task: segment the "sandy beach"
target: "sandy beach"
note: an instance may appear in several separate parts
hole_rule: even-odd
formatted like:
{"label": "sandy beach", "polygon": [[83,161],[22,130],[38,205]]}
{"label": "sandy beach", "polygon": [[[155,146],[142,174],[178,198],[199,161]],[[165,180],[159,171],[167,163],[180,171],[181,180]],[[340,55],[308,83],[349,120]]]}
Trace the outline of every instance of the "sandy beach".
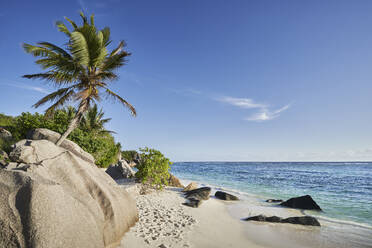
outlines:
{"label": "sandy beach", "polygon": [[150,194],[136,196],[137,206],[139,210],[140,218],[136,225],[129,230],[125,235],[122,241],[121,248],[149,247],[170,247],[174,248],[183,247],[247,247],[257,248],[262,246],[256,245],[247,238],[244,232],[244,225],[238,220],[232,217],[228,212],[226,203],[213,198],[203,202],[199,208],[190,208],[181,204],[186,200],[182,197],[180,189],[169,187],[160,192],[153,192]]}
{"label": "sandy beach", "polygon": [[240,218],[262,214],[269,216],[275,215],[282,217],[300,216],[306,213],[300,210],[266,206],[260,205],[257,199],[252,198],[252,202],[242,201],[233,202],[216,199],[212,193],[209,200],[204,201],[199,208],[193,208],[182,205],[185,201],[180,188],[167,187],[161,191],[154,191],[143,195],[139,194],[139,185],[129,187],[125,185],[136,201],[139,212],[139,220],[123,238],[120,247],[125,248],[147,247],[176,248],[181,247],[248,247],[257,248],[261,247],[284,248],[331,248],[370,247],[368,242],[362,234],[363,230],[357,228],[329,222],[319,219],[322,227],[318,227],[287,224],[252,222],[245,222]]}

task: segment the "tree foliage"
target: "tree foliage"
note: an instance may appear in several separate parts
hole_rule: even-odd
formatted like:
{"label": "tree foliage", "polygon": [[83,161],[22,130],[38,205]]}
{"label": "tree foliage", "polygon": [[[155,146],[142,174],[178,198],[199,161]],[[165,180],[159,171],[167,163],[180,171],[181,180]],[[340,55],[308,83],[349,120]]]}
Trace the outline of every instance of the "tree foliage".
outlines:
{"label": "tree foliage", "polygon": [[126,63],[126,58],[131,54],[124,50],[125,42],[121,41],[110,53],[107,46],[111,43],[110,36],[110,29],[106,27],[100,30],[95,25],[94,20],[94,16],[92,15],[89,22],[87,17],[81,11],[82,25],[78,26],[75,22],[66,17],[66,20],[71,24],[72,30],[68,29],[64,23],[60,21],[56,23],[58,30],[66,35],[68,40],[64,47],[60,47],[54,44],[47,42],[40,42],[35,45],[27,44],[23,44],[24,50],[38,59],[34,62],[42,68],[43,72],[34,74],[23,75],[23,77],[31,79],[40,79],[52,83],[58,90],[47,95],[34,104],[33,107],[38,107],[50,102],[51,104],[46,110],[46,115],[50,117],[57,109],[62,107],[68,102],[75,101],[78,105],[78,109],[75,115],[71,120],[66,130],[56,144],[59,145],[78,125],[81,120],[83,115],[89,108],[93,104],[101,101],[102,97],[107,97],[117,100],[130,110],[133,115],[137,115],[134,107],[124,99],[116,93],[109,89],[108,83],[119,78],[115,71]]}
{"label": "tree foliage", "polygon": [[[47,118],[45,115],[37,113],[33,114],[25,112],[18,116],[13,118],[11,123],[7,128],[12,134],[14,139],[13,143],[22,139],[25,139],[28,132],[33,129],[40,128],[46,128],[52,130],[61,134],[66,131],[71,120],[75,115],[76,109],[69,107],[67,108],[57,110],[52,116]],[[116,143],[113,136],[108,132],[93,132],[79,126],[70,134],[69,139],[79,145],[82,149],[91,154],[92,154],[95,159],[97,165],[101,167],[106,167],[116,162],[121,148],[120,143]],[[9,143],[0,142],[0,146],[9,147]],[[101,126],[100,130],[105,127]]]}
{"label": "tree foliage", "polygon": [[167,158],[158,150],[152,149],[146,147],[144,148],[140,148],[141,154],[141,158],[140,162],[137,166],[138,172],[134,175],[143,183],[147,183],[154,187],[158,189],[162,189],[164,185],[168,185],[168,180],[170,176],[169,172],[170,166],[173,163]]}

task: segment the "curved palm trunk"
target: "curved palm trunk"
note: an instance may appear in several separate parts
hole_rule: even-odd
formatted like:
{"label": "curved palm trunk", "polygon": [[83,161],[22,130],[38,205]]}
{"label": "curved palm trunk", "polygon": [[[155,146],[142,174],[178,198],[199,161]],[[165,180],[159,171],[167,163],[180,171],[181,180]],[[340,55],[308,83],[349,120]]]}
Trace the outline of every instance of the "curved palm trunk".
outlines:
{"label": "curved palm trunk", "polygon": [[78,125],[83,115],[87,108],[87,102],[83,102],[85,103],[81,103],[77,112],[74,118],[71,120],[67,129],[61,136],[57,141],[56,144],[58,147],[68,136]]}

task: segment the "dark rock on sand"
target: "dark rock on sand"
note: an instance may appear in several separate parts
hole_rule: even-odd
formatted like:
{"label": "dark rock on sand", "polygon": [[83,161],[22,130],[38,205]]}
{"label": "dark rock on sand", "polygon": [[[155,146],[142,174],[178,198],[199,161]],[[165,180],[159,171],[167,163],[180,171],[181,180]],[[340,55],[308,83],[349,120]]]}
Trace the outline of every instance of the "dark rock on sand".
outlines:
{"label": "dark rock on sand", "polygon": [[94,165],[78,156],[74,153],[47,140],[21,140],[15,144],[11,154],[15,162],[8,164],[6,168],[0,170],[0,247],[15,248],[37,247],[70,248],[80,247],[101,248],[115,247],[119,245],[123,236],[138,219],[138,213],[135,201],[124,188],[118,186],[112,178]]}
{"label": "dark rock on sand", "polygon": [[288,218],[283,219],[279,217],[275,216],[267,217],[263,215],[259,215],[257,216],[249,217],[243,220],[248,221],[257,221],[262,222],[281,223],[299,224],[301,225],[320,226],[320,224],[316,218],[309,216],[290,217]]}
{"label": "dark rock on sand", "polygon": [[200,188],[188,191],[184,193],[186,198],[193,198],[199,200],[208,200],[210,195],[211,189],[210,187],[202,187]]}
{"label": "dark rock on sand", "polygon": [[135,176],[135,172],[134,171],[128,164],[125,160],[121,160],[115,165],[110,165],[105,172],[111,176],[114,180],[123,179],[132,178]]}
{"label": "dark rock on sand", "polygon": [[239,200],[239,198],[231,194],[221,191],[218,191],[215,193],[215,197],[222,200],[227,200],[231,201],[235,200]]}
{"label": "dark rock on sand", "polygon": [[202,202],[203,201],[198,199],[192,198],[188,198],[187,202],[186,202],[182,204],[190,207],[196,208],[200,206]]}
{"label": "dark rock on sand", "polygon": [[168,180],[168,186],[176,187],[180,188],[184,188],[184,187],[181,183],[179,179],[175,176],[171,174],[170,175],[170,176]]}
{"label": "dark rock on sand", "polygon": [[321,211],[321,209],[318,205],[312,198],[310,195],[306,195],[304,196],[303,196],[292,198],[280,204],[282,206],[293,208],[309,210],[317,210]]}
{"label": "dark rock on sand", "polygon": [[282,220],[281,222],[284,223],[298,224],[305,225],[316,226],[320,226],[320,224],[316,218],[309,216],[302,216],[298,217],[290,217]]}
{"label": "dark rock on sand", "polygon": [[276,203],[283,202],[283,200],[279,199],[270,199],[266,200],[266,202],[271,203]]}

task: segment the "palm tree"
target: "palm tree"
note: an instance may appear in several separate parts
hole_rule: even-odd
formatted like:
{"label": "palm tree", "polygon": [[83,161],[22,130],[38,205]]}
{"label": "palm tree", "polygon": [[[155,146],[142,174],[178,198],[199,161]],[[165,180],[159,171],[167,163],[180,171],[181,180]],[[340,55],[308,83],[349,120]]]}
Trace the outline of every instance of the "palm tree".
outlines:
{"label": "palm tree", "polygon": [[24,50],[36,57],[40,57],[35,63],[40,65],[44,72],[36,74],[23,75],[23,77],[31,79],[43,79],[53,84],[58,90],[45,96],[32,106],[36,108],[48,102],[54,103],[45,111],[47,116],[52,115],[56,109],[60,108],[68,102],[75,101],[78,103],[78,109],[74,117],[69,124],[67,129],[56,143],[59,146],[63,141],[80,122],[84,114],[92,104],[100,101],[103,96],[110,97],[120,102],[131,111],[132,115],[136,117],[136,111],[134,107],[119,95],[112,91],[107,87],[107,83],[117,79],[119,75],[115,74],[115,70],[126,64],[126,57],[130,56],[130,53],[124,50],[125,42],[121,41],[117,47],[108,53],[108,46],[111,42],[110,37],[110,29],[106,27],[100,30],[95,27],[93,14],[90,18],[90,23],[85,15],[81,12],[80,15],[83,21],[82,27],[78,25],[67,17],[64,18],[72,25],[73,30],[71,32],[61,20],[56,23],[59,31],[64,33],[69,39],[65,49],[48,42],[40,42],[35,45],[23,44]]}
{"label": "palm tree", "polygon": [[87,131],[96,133],[100,134],[109,133],[115,133],[112,131],[107,130],[104,128],[104,124],[105,124],[111,120],[111,118],[103,118],[104,114],[104,113],[101,108],[98,112],[98,109],[97,104],[94,104],[94,106],[89,108],[83,116],[81,121],[80,124],[80,128],[81,128]]}

